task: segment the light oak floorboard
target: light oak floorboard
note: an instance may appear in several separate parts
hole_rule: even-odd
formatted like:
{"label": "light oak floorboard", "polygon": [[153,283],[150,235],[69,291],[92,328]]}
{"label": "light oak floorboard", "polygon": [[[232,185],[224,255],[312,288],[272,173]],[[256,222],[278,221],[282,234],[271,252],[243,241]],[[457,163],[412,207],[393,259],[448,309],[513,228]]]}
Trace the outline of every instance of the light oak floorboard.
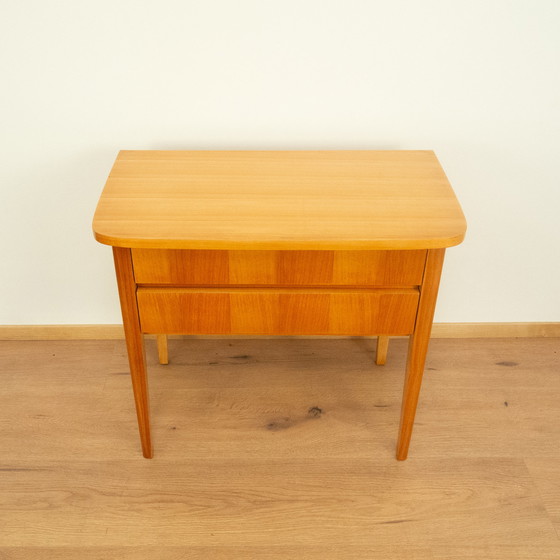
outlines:
{"label": "light oak floorboard", "polygon": [[[8,560],[116,560],[236,560],[288,560],[292,559],[313,560],[321,560],[332,558],[352,558],[352,560],[371,560],[375,558],[390,558],[410,560],[433,560],[432,550],[422,548],[406,549],[397,545],[361,546],[348,545],[338,546],[319,545],[311,547],[303,547],[299,545],[269,546],[237,546],[233,547],[215,546],[161,546],[93,547],[89,548],[69,547],[52,548],[40,547],[0,548],[0,558]],[[550,558],[556,560],[556,556]]]}
{"label": "light oak floorboard", "polygon": [[557,532],[560,538],[560,486],[559,482],[560,478],[558,463],[558,459],[554,458],[545,458],[534,457],[526,459],[526,462],[530,473],[534,479],[543,501],[545,507],[556,528]]}
{"label": "light oak floorboard", "polygon": [[560,559],[559,429],[560,360],[558,339],[432,340],[408,461],[399,464],[394,458],[407,341],[392,340],[386,366],[375,367],[375,339],[269,339],[169,340],[170,365],[158,366],[155,340],[147,341],[155,456],[151,461],[141,457],[124,341],[22,341],[0,342],[0,559],[69,558],[179,559],[184,558],[324,558],[452,559]]}

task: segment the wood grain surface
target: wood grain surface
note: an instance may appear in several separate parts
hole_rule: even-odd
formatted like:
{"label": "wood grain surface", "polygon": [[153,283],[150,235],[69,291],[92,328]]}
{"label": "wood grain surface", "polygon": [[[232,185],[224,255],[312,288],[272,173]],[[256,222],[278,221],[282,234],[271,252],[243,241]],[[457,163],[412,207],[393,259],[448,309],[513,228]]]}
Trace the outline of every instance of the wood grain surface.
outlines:
{"label": "wood grain surface", "polygon": [[94,558],[163,559],[352,559],[554,560],[560,557],[560,498],[555,481],[560,477],[560,356],[558,339],[432,340],[415,429],[413,456],[405,463],[395,461],[394,453],[407,341],[394,339],[384,368],[374,367],[374,339],[170,339],[172,359],[167,367],[158,365],[156,340],[146,341],[154,415],[153,436],[159,452],[151,462],[141,458],[124,341],[56,341],[0,342],[0,558],[14,560]]}
{"label": "wood grain surface", "polygon": [[418,289],[353,290],[349,289],[332,290],[308,289],[263,289],[251,288],[226,290],[222,288],[138,288],[137,297],[142,332],[148,333],[191,334],[328,335],[406,335],[412,333],[415,325],[419,296]]}
{"label": "wood grain surface", "polygon": [[447,247],[461,243],[467,227],[460,206],[434,153],[430,151],[120,151],[100,199],[93,221],[94,234],[97,240],[108,245],[137,248],[341,250],[368,249],[421,249]]}
{"label": "wood grain surface", "polygon": [[152,457],[152,446],[150,434],[150,424],[149,401],[144,339],[142,334],[136,298],[136,285],[134,281],[131,254],[130,249],[114,247],[113,252],[121,310],[131,378],[143,454],[147,459]]}
{"label": "wood grain surface", "polygon": [[433,249],[428,252],[423,283],[420,290],[420,297],[417,316],[414,331],[410,337],[403,393],[399,438],[397,445],[397,451],[396,455],[399,460],[405,460],[407,456],[422,382],[433,319],[445,253],[445,249]]}
{"label": "wood grain surface", "polygon": [[406,251],[228,251],[142,249],[132,249],[135,282],[142,285],[191,285],[272,286],[277,287],[300,286],[342,286],[407,287],[421,285],[427,252],[423,250]]}

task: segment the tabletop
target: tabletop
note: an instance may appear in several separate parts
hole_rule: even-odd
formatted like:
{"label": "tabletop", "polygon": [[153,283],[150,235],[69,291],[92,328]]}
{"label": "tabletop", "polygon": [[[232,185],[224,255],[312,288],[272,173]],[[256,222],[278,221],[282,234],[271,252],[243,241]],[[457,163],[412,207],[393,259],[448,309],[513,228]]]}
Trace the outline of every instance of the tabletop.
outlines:
{"label": "tabletop", "polygon": [[93,223],[94,236],[99,242],[116,247],[196,249],[295,249],[299,250],[414,249],[445,248],[459,244],[465,236],[466,224],[461,208],[437,158],[432,151],[120,151],[99,201]]}

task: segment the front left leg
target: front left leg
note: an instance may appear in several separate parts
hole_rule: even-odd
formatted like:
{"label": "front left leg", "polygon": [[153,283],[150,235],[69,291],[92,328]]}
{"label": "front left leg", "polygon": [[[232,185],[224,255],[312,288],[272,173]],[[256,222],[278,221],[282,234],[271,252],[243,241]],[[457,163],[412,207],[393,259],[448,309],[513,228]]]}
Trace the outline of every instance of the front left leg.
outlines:
{"label": "front left leg", "polygon": [[135,403],[141,441],[143,456],[149,458],[153,456],[150,431],[149,406],[147,376],[144,341],[141,329],[136,298],[136,285],[133,273],[131,250],[127,248],[113,247],[113,251],[126,343]]}

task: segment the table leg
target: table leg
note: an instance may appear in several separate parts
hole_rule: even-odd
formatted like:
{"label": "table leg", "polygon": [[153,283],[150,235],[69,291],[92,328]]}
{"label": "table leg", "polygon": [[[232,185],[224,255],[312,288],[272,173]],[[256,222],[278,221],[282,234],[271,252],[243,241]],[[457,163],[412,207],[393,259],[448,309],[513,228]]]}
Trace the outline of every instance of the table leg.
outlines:
{"label": "table leg", "polygon": [[169,364],[168,351],[168,338],[166,334],[157,334],[157,343],[158,359],[160,364],[165,365]]}
{"label": "table leg", "polygon": [[400,425],[396,456],[398,460],[405,460],[407,457],[424,369],[432,325],[444,257],[445,249],[432,249],[428,251],[423,281],[420,290],[420,297],[415,329],[409,340],[409,344],[406,371],[403,394]]}
{"label": "table leg", "polygon": [[385,365],[387,357],[389,338],[388,336],[381,335],[377,337],[376,358],[376,365]]}
{"label": "table leg", "polygon": [[150,433],[149,410],[147,377],[145,353],[143,336],[141,331],[136,298],[136,286],[133,273],[131,250],[126,248],[113,247],[113,252],[122,314],[134,397],[142,447],[143,457],[152,458],[152,447]]}

